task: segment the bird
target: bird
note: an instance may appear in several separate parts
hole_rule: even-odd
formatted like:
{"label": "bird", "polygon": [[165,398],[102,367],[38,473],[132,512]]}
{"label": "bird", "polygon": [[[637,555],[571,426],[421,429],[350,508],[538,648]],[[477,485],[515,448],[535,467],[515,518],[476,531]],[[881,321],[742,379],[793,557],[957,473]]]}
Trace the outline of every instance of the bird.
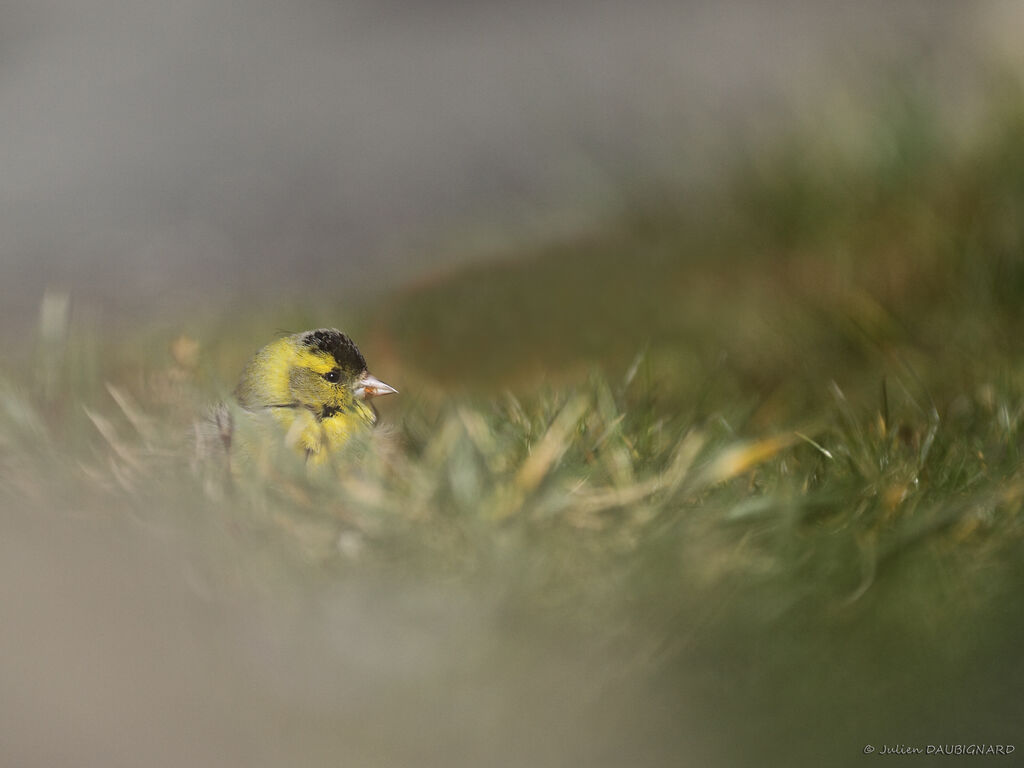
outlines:
{"label": "bird", "polygon": [[[375,425],[378,415],[370,400],[388,394],[397,394],[397,390],[369,373],[365,359],[350,336],[334,328],[320,328],[290,335],[277,339],[258,350],[245,367],[234,393],[237,409],[219,408],[214,416],[220,440],[229,452],[253,454],[269,432],[311,466],[321,465]],[[260,434],[261,440],[254,442],[253,433]],[[247,422],[244,429],[239,429],[241,420]]]}

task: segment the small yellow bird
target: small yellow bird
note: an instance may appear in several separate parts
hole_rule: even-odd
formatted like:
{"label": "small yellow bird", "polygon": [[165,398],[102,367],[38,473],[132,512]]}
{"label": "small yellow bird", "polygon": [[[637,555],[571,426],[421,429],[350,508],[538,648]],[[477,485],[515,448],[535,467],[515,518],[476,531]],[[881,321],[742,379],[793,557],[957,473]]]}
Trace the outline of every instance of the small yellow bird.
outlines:
{"label": "small yellow bird", "polygon": [[245,368],[234,394],[244,413],[267,417],[284,431],[284,442],[312,464],[319,464],[376,423],[377,413],[369,401],[375,397],[398,392],[395,388],[377,379],[368,372],[366,362],[355,343],[345,334],[335,329],[317,329],[284,337],[261,348]]}

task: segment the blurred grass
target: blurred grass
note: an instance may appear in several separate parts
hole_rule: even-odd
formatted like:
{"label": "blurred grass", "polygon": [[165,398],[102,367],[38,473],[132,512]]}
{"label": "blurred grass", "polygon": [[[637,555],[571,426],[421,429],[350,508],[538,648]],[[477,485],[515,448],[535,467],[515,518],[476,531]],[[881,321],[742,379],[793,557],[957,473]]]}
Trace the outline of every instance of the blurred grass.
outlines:
{"label": "blurred grass", "polygon": [[[891,106],[855,154],[818,136],[798,136],[769,152],[741,159],[725,183],[698,201],[665,190],[643,196],[587,234],[421,281],[370,309],[342,314],[328,303],[128,332],[116,339],[69,319],[66,296],[47,296],[31,358],[0,372],[0,491],[10,515],[45,507],[106,516],[200,540],[203,589],[239,582],[286,590],[384,572],[407,580],[470,585],[500,603],[511,633],[521,624],[568,624],[628,662],[599,695],[644,698],[665,720],[619,722],[621,740],[595,732],[583,752],[645,744],[641,764],[658,764],[685,747],[670,726],[677,717],[706,737],[719,764],[854,764],[866,743],[1012,743],[1019,725],[1021,619],[1012,607],[1022,585],[1024,360],[1024,108],[1018,96],[1000,99],[982,134],[963,146],[942,135],[927,109],[909,100]],[[189,431],[197,412],[228,393],[246,357],[273,332],[339,324],[359,339],[374,372],[401,389],[361,461],[313,478],[283,457],[275,471],[234,478],[194,458]]]}

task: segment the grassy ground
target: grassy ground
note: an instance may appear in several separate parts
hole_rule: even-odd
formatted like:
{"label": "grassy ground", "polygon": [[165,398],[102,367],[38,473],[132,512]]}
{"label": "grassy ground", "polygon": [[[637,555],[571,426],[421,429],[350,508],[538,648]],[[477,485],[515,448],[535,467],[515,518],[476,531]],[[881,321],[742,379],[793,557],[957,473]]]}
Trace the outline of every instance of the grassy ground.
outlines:
{"label": "grassy ground", "polygon": [[[982,136],[955,148],[920,106],[896,106],[875,125],[858,154],[808,135],[739,163],[728,181],[699,201],[649,188],[588,233],[420,282],[370,308],[301,307],[128,333],[116,339],[68,320],[62,295],[45,299],[32,360],[5,366],[0,379],[0,493],[16,531],[42,508],[53,525],[124,526],[185,543],[189,589],[218,605],[257,596],[300,603],[348,586],[387,584],[386,595],[426,593],[412,636],[434,638],[438,615],[451,644],[396,683],[393,698],[357,707],[340,690],[317,700],[298,685],[309,663],[344,681],[355,672],[321,649],[245,689],[278,703],[252,710],[241,739],[273,720],[312,757],[367,749],[359,764],[412,764],[400,744],[434,749],[414,764],[690,764],[859,765],[866,744],[1013,744],[1019,733],[1022,550],[1024,361],[1024,113],[1001,100]],[[232,479],[194,458],[188,435],[194,415],[229,391],[247,355],[275,332],[329,324],[352,330],[376,374],[403,392],[382,406],[384,428],[359,462],[313,478],[284,458],[274,472]],[[275,631],[276,617],[228,634],[233,642]],[[367,712],[382,714],[378,737],[360,740]],[[331,638],[323,615],[313,612],[308,633]],[[453,721],[474,732],[467,747]],[[349,684],[375,693],[374,679]]]}

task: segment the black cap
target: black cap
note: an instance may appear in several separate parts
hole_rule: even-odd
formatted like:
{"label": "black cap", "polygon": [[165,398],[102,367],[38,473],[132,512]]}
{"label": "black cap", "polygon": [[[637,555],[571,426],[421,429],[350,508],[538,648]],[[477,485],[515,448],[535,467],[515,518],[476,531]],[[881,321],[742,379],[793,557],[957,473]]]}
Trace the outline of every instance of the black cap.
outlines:
{"label": "black cap", "polygon": [[332,356],[340,368],[357,373],[367,370],[366,362],[355,343],[345,334],[335,329],[320,329],[303,334],[302,343],[307,346],[316,348]]}

